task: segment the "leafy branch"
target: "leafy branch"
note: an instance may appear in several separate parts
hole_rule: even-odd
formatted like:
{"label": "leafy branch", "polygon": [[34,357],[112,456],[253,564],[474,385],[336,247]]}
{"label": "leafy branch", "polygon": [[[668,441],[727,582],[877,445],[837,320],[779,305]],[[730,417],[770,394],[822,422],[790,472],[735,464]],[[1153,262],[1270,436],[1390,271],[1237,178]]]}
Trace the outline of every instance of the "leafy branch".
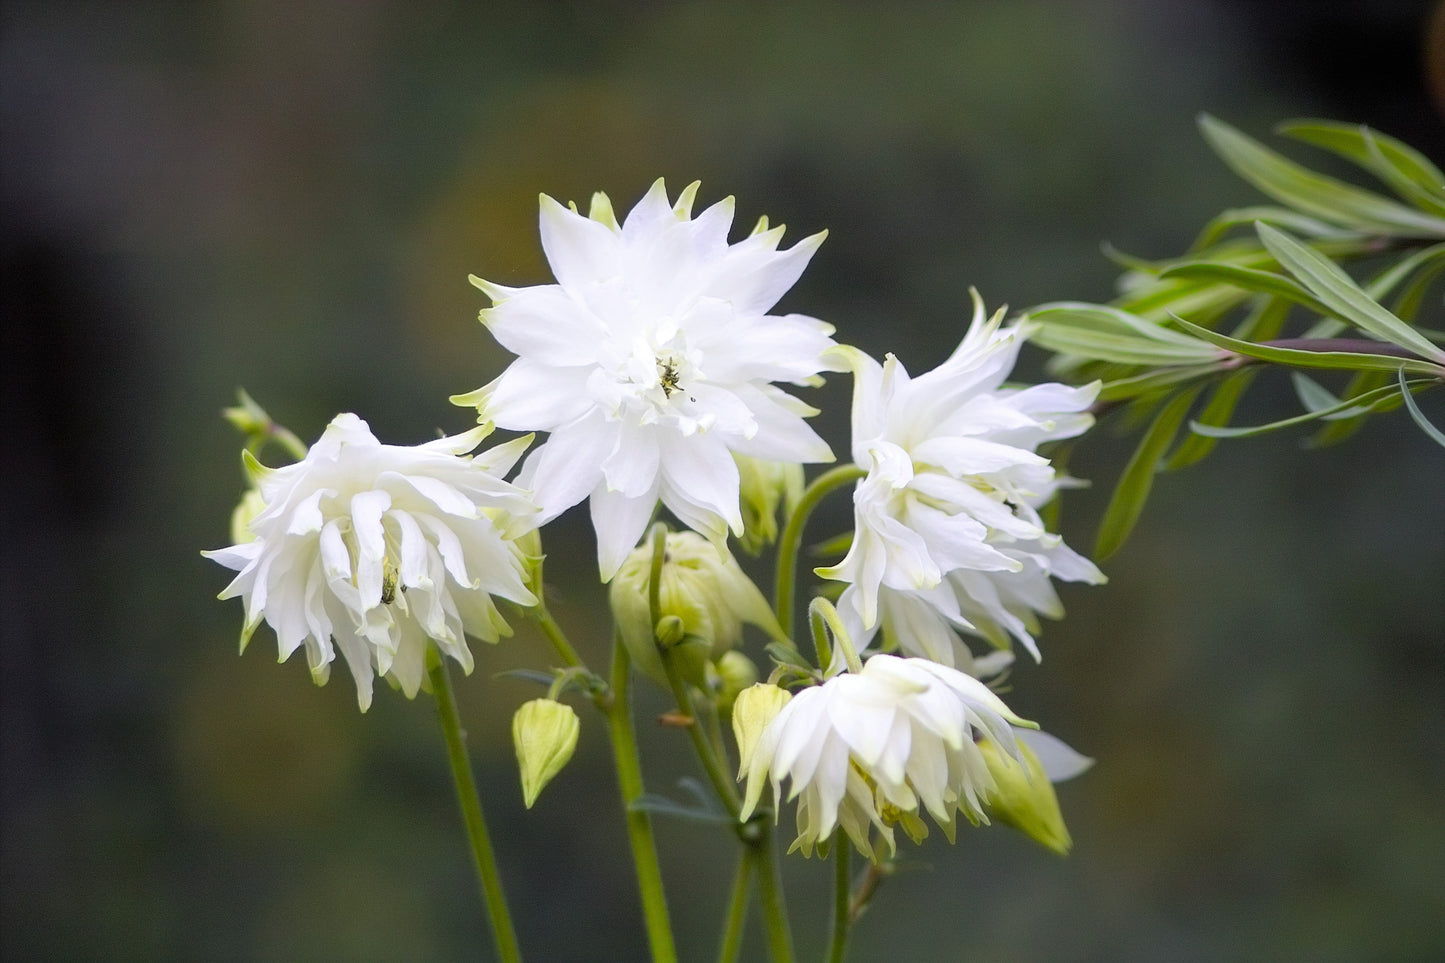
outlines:
{"label": "leafy branch", "polygon": [[[1417,323],[1428,292],[1445,270],[1445,175],[1416,149],[1367,127],[1312,120],[1287,121],[1278,133],[1339,155],[1376,177],[1393,197],[1304,168],[1207,114],[1199,125],[1207,142],[1232,170],[1276,203],[1224,211],[1206,225],[1182,257],[1151,262],[1109,251],[1125,271],[1119,280],[1120,296],[1108,304],[1054,301],[1023,312],[1035,329],[1032,341],[1052,351],[1050,370],[1076,382],[1102,381],[1096,415],[1123,413],[1126,425],[1144,430],[1106,509],[1094,553],[1107,558],[1123,545],[1145,506],[1155,473],[1191,465],[1209,454],[1218,439],[1259,435],[1307,423],[1320,425],[1307,443],[1316,447],[1340,442],[1358,430],[1370,415],[1404,406],[1429,439],[1445,445],[1445,436],[1427,420],[1413,396],[1445,385],[1445,335]],[[1298,415],[1250,427],[1230,424],[1258,371],[1287,368],[1302,408]],[[1304,372],[1308,370],[1350,374],[1336,394]]]}

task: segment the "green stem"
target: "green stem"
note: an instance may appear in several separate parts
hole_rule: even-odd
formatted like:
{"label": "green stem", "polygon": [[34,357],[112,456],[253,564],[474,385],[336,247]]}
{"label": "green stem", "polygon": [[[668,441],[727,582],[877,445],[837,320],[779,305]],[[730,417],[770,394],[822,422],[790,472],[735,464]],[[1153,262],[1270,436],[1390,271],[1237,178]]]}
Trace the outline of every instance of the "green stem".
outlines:
{"label": "green stem", "polygon": [[783,895],[780,868],[775,857],[775,849],[772,839],[772,818],[763,818],[754,821],[759,830],[757,840],[752,846],[756,858],[761,900],[770,955],[774,963],[791,963],[793,956],[792,939]]}
{"label": "green stem", "polygon": [[573,668],[585,668],[584,663],[546,607],[544,603],[539,603],[535,610],[535,618],[542,631],[567,666]]}
{"label": "green stem", "polygon": [[428,672],[440,719],[459,804],[471,846],[474,864],[482,888],[486,910],[491,923],[499,958],[506,963],[520,963],[521,957],[516,934],[510,917],[465,745],[465,741],[447,668],[435,645],[429,645],[427,656]]}
{"label": "green stem", "polygon": [[807,487],[787,522],[778,542],[774,605],[778,621],[784,632],[791,636],[793,630],[797,558],[800,550],[803,531],[809,517],[818,504],[831,492],[867,474],[853,463],[833,468],[817,478]]}
{"label": "green stem", "polygon": [[687,685],[678,672],[670,651],[664,650],[660,654],[678,708],[689,720],[685,728],[707,776],[715,792],[735,821],[740,816],[741,804],[735,782],[715,752],[699,720],[697,709],[692,700]]}
{"label": "green stem", "polygon": [[755,856],[751,846],[743,850],[734,879],[728,906],[723,935],[718,954],[718,963],[736,963],[740,952],[750,893],[750,877],[755,861]]}
{"label": "green stem", "polygon": [[827,959],[829,963],[842,963],[845,956],[849,931],[850,915],[850,867],[851,844],[841,828],[835,831],[833,843],[835,870],[835,883],[832,928]]}
{"label": "green stem", "polygon": [[611,701],[603,708],[607,716],[630,843],[635,864],[645,923],[654,963],[674,963],[677,959],[655,843],[647,812],[632,809],[634,802],[644,794],[644,787],[629,699],[629,680],[630,662],[626,648],[620,641],[614,641],[610,686]]}

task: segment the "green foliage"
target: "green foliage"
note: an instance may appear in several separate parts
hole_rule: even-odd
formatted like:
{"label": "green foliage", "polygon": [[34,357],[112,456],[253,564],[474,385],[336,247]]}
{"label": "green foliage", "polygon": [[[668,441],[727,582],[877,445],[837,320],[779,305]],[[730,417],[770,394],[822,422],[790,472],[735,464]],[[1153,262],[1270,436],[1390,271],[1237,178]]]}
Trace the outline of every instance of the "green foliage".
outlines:
{"label": "green foliage", "polygon": [[[1426,418],[1413,396],[1445,385],[1445,335],[1416,323],[1422,307],[1441,303],[1432,293],[1445,267],[1445,175],[1417,150],[1367,127],[1315,120],[1287,121],[1279,133],[1335,154],[1374,176],[1394,197],[1304,168],[1207,114],[1199,119],[1203,137],[1230,168],[1276,204],[1227,209],[1206,225],[1188,252],[1179,258],[1151,261],[1109,251],[1124,271],[1119,281],[1120,296],[1107,305],[1056,301],[1024,312],[1035,327],[1034,342],[1054,352],[1050,370],[1075,382],[1103,381],[1095,413],[1119,413],[1126,429],[1144,432],[1116,487],[1099,532],[1096,552],[1101,558],[1118,551],[1143,510],[1156,471],[1180,469],[1205,457],[1220,438],[1253,436],[1311,422],[1324,424],[1308,441],[1312,447],[1338,443],[1355,432],[1369,415],[1403,406],[1429,438],[1445,445],[1445,436]],[[1270,366],[1289,370],[1303,413],[1245,428],[1229,424],[1257,374]],[[1350,373],[1338,393],[1303,373],[1309,369]],[[1165,457],[1185,423],[1192,431]],[[1194,418],[1188,417],[1201,397],[1208,398]]]}

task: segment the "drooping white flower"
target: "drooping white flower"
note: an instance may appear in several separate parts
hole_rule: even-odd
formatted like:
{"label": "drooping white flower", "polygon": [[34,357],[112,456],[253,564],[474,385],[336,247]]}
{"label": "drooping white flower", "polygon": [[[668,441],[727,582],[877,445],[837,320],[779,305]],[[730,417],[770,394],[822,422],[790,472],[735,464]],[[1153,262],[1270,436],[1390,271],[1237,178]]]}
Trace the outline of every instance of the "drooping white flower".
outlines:
{"label": "drooping white flower", "polygon": [[324,685],[338,647],[355,679],[361,710],[370,706],[374,673],[390,678],[411,698],[423,683],[428,638],[470,673],[473,663],[464,634],[492,642],[511,632],[493,602],[494,595],[528,606],[537,602],[526,584],[525,556],[512,539],[532,526],[536,509],[524,492],[501,479],[529,444],[528,437],[467,457],[488,432],[486,427],[413,447],[382,445],[359,417],[339,414],[301,461],[272,471],[251,463],[264,508],[248,522],[252,540],[203,554],[239,573],[219,598],[243,597],[245,604],[242,649],[263,618],[275,630],[282,662],[304,644],[313,679]]}
{"label": "drooping white flower", "polygon": [[951,664],[958,662],[945,638],[951,627],[982,636],[1003,647],[1012,635],[1038,658],[1033,636],[1038,614],[1054,617],[1061,613],[1049,577],[1100,582],[1103,574],[1047,531],[1037,511],[1064,483],[1047,459],[1033,451],[1042,441],[1077,436],[1093,423],[1086,410],[1097,393],[1098,384],[1077,388],[1051,383],[1020,389],[1002,388],[1025,334],[1017,327],[1000,330],[1001,311],[988,320],[974,291],[975,314],[968,333],[950,358],[936,369],[913,379],[891,354],[882,366],[855,348],[836,349],[855,372],[852,455],[867,472],[854,491],[855,531],[852,546],[841,563],[818,574],[850,583],[838,607],[847,616],[851,613],[864,641],[880,624],[909,651]]}
{"label": "drooping white flower", "polygon": [[926,811],[952,841],[958,812],[974,823],[987,821],[983,808],[995,782],[975,739],[985,738],[1017,758],[1020,753],[1010,723],[1026,725],[985,685],[967,674],[927,660],[874,654],[857,673],[839,673],[820,685],[799,691],[778,711],[746,754],[744,773],[748,781],[742,818],[749,816],[759,801],[765,783],[772,782],[776,808],[784,780],[790,781],[788,800],[796,800],[798,836],[792,847],[808,855],[840,825],[861,853],[873,858],[869,827],[878,831],[891,853],[894,846],[893,826],[899,823],[912,838],[919,839],[928,832],[920,816]]}
{"label": "drooping white flower", "polygon": [[695,183],[672,205],[659,179],[619,226],[606,195],[595,194],[587,218],[544,195],[541,200],[541,241],[558,283],[515,289],[471,278],[495,303],[480,316],[499,343],[518,356],[497,380],[453,402],[478,407],[479,420],[512,429],[550,431],[548,440],[529,455],[517,482],[535,492],[543,523],[590,496],[601,576],[609,580],[641,536],[659,499],[683,524],[715,540],[743,532],[736,453],[766,460],[801,463],[832,460],[830,449],[802,419],[816,412],[772,383],[808,384],[830,366],[821,356],[832,345],[832,327],[811,317],[767,313],[798,278],[825,235],[820,232],[780,252],[783,228],[761,229],[737,244],[728,244],[734,202],[729,197],[691,218]]}

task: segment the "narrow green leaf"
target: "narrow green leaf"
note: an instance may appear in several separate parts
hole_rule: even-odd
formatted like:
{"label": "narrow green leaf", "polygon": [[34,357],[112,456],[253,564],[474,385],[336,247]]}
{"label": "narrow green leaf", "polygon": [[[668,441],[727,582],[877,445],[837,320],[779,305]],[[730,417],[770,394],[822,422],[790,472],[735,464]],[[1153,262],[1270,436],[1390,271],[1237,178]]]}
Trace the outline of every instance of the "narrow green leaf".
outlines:
{"label": "narrow green leaf", "polygon": [[1124,544],[1139,518],[1152,486],[1154,475],[1164,454],[1177,434],[1202,385],[1197,385],[1177,393],[1168,401],[1145,433],[1118,482],[1102,520],[1094,554],[1096,559],[1101,561],[1113,555]]}
{"label": "narrow green leaf", "polygon": [[1427,436],[1445,448],[1445,434],[1428,420],[1415,401],[1413,397],[1410,385],[1406,382],[1403,367],[1398,373],[1398,386],[1404,403],[1412,418]]}
{"label": "narrow green leaf", "polygon": [[1249,315],[1232,333],[1232,337],[1248,341],[1263,341],[1275,338],[1282,329],[1290,311],[1291,302],[1280,298],[1257,299],[1256,305]]}
{"label": "narrow green leaf", "polygon": [[1169,365],[1210,361],[1219,357],[1216,350],[1196,339],[1112,307],[1076,302],[1055,302],[1032,309],[1027,316],[1040,325],[1031,338],[1034,342],[1048,349],[1126,364]]}
{"label": "narrow green leaf", "polygon": [[[1445,272],[1445,258],[1440,258],[1432,261],[1416,272],[1406,286],[1397,293],[1393,305],[1393,310],[1396,315],[1407,321],[1413,321],[1425,299],[1426,294],[1439,276]],[[1433,341],[1438,342],[1445,339],[1438,333],[1416,326],[1416,330]]]}
{"label": "narrow green leaf", "polygon": [[[1210,425],[1223,425],[1228,422],[1248,386],[1259,372],[1258,368],[1246,368],[1232,372],[1220,381],[1198,418],[1199,423]],[[1180,444],[1164,465],[1164,471],[1174,471],[1194,464],[1209,454],[1217,443],[1217,439],[1191,432]]]}
{"label": "narrow green leaf", "polygon": [[1219,156],[1241,177],[1269,196],[1308,215],[1361,230],[1408,237],[1445,238],[1445,220],[1405,206],[1378,194],[1309,170],[1283,157],[1232,127],[1206,114],[1200,117],[1199,123],[1202,133]]}
{"label": "narrow green leaf", "polygon": [[660,794],[646,793],[631,801],[628,806],[629,811],[668,816],[699,822],[719,824],[731,824],[734,820],[722,809],[709,809],[683,804]]}
{"label": "narrow green leaf", "polygon": [[1267,271],[1208,261],[1192,261],[1175,265],[1161,273],[1160,278],[1180,277],[1222,282],[1245,290],[1275,295],[1305,306],[1312,310],[1322,314],[1330,313],[1328,308],[1290,277]]}
{"label": "narrow green leaf", "polygon": [[1404,199],[1435,215],[1445,215],[1445,174],[1423,155],[1405,143],[1364,126],[1319,120],[1293,120],[1280,125],[1275,129],[1283,135],[1330,150],[1374,174]]}
{"label": "narrow green leaf", "polygon": [[1350,236],[1359,233],[1345,230],[1333,225],[1286,208],[1262,205],[1243,208],[1227,209],[1207,223],[1188,250],[1191,254],[1199,255],[1216,243],[1231,230],[1241,227],[1252,227],[1253,222],[1262,221],[1282,227],[1303,235],[1317,238]]}
{"label": "narrow green leaf", "polygon": [[1284,233],[1261,223],[1256,226],[1262,241],[1283,267],[1290,272],[1313,294],[1339,316],[1375,336],[1399,345],[1435,362],[1445,362],[1445,352],[1373,300],[1341,269],[1331,261]]}
{"label": "narrow green leaf", "polygon": [[[1338,444],[1355,434],[1366,421],[1366,415],[1362,414],[1328,421],[1307,441],[1306,446],[1312,448],[1322,448]],[[1392,381],[1391,373],[1380,370],[1356,372],[1341,395],[1343,400],[1353,400],[1367,392],[1383,386]]]}
{"label": "narrow green leaf", "polygon": [[1405,279],[1418,271],[1432,276],[1445,266],[1445,244],[1437,244],[1418,250],[1403,258],[1379,275],[1364,287],[1366,294],[1376,301],[1381,300]]}
{"label": "narrow green leaf", "polygon": [[1340,405],[1342,400],[1300,371],[1291,371],[1290,376],[1297,395],[1303,407],[1309,412],[1317,412]]}
{"label": "narrow green leaf", "polygon": [[1179,366],[1152,370],[1138,375],[1106,382],[1102,387],[1098,396],[1099,401],[1120,401],[1139,396],[1177,383],[1211,375],[1223,369],[1223,361],[1208,364]]}
{"label": "narrow green leaf", "polygon": [[[1341,401],[1337,406],[1310,412],[1258,426],[1234,427],[1204,425],[1197,421],[1191,422],[1190,429],[1197,433],[1218,438],[1235,438],[1259,435],[1330,416],[1350,417],[1367,413],[1394,401],[1398,389],[1392,384],[1354,398]],[[1413,384],[1420,385],[1430,384],[1428,380],[1422,379]]]}
{"label": "narrow green leaf", "polygon": [[1195,325],[1175,316],[1174,322],[1185,330],[1207,341],[1243,356],[1273,363],[1298,367],[1329,369],[1360,370],[1376,369],[1393,371],[1402,366],[1410,373],[1441,377],[1442,366],[1421,360],[1404,359],[1384,354],[1304,350],[1272,346],[1236,339]]}

